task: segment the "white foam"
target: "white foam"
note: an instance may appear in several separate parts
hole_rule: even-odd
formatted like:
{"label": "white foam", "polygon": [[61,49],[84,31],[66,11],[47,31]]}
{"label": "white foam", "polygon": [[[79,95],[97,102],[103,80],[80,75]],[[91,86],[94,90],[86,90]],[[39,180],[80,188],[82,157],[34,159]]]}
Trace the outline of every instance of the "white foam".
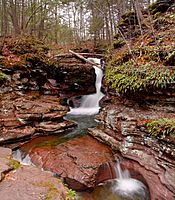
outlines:
{"label": "white foam", "polygon": [[94,107],[90,108],[86,107],[88,108],[78,107],[80,108],[70,108],[70,112],[69,110],[68,114],[75,115],[94,115],[98,113],[100,108],[101,107]]}
{"label": "white foam", "polygon": [[145,187],[143,183],[135,179],[131,178],[127,179],[119,179],[117,180],[117,184],[115,188],[114,189],[115,191],[119,191],[121,193],[128,193],[126,194],[131,193],[129,194],[133,193],[136,193],[144,191]]}
{"label": "white foam", "polygon": [[139,197],[143,197],[145,200],[146,194],[146,188],[144,184],[140,181],[132,178],[131,179],[129,171],[127,170],[122,171],[122,170],[119,163],[118,162],[115,171],[116,169],[116,174],[118,178],[114,180],[116,180],[114,185],[113,186],[113,192],[121,196],[122,197],[135,197],[133,196],[138,195]]}
{"label": "white foam", "polygon": [[12,157],[13,155],[13,159],[18,161],[23,165],[32,165],[31,159],[29,155],[30,154],[24,155],[19,149],[15,151],[13,151]]}

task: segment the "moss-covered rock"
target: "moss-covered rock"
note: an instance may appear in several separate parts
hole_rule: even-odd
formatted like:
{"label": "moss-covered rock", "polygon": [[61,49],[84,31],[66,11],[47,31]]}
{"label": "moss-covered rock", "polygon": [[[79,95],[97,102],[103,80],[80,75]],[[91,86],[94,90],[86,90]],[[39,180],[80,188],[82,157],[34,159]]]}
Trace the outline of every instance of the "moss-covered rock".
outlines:
{"label": "moss-covered rock", "polygon": [[12,160],[9,160],[9,165],[8,163],[9,167],[13,170],[17,170],[20,166],[20,163],[18,161],[14,160],[10,159]]}
{"label": "moss-covered rock", "polygon": [[15,38],[5,38],[5,39],[1,48],[2,49],[1,54],[0,64],[5,67],[7,68],[24,69],[32,65],[36,66],[41,65],[49,65],[50,63],[48,62],[49,58],[47,55],[49,49],[46,44],[45,44],[41,41],[35,39],[31,37],[27,37],[23,36],[25,37]]}
{"label": "moss-covered rock", "polygon": [[120,48],[120,47],[124,46],[125,42],[125,41],[121,39],[118,39],[114,41],[113,45],[114,49]]}
{"label": "moss-covered rock", "polygon": [[120,93],[125,94],[130,94],[142,92],[142,93],[147,92],[147,93],[159,91],[163,91],[168,89],[173,88],[173,87],[175,80],[175,70],[166,68],[165,67],[161,65],[157,66],[156,62],[140,65],[138,69],[136,65],[133,69],[134,63],[135,62],[128,62],[113,69],[107,68],[106,73],[106,82],[113,88]]}
{"label": "moss-covered rock", "polygon": [[42,52],[47,54],[49,50],[48,46],[43,42],[32,37],[24,36],[25,37],[15,38],[9,38],[5,40],[5,44],[6,48],[10,50],[10,51],[16,55],[23,55],[29,53],[35,53]]}
{"label": "moss-covered rock", "polygon": [[7,79],[7,75],[4,73],[0,71],[0,83],[6,80]]}

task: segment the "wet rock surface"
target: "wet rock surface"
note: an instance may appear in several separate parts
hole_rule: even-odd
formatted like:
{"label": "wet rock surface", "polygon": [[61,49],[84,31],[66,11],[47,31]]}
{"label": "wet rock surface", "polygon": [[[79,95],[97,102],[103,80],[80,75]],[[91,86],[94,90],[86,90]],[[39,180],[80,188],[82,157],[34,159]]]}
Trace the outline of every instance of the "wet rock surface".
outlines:
{"label": "wet rock surface", "polygon": [[[111,150],[105,145],[99,142],[95,139],[90,136],[83,136],[55,146],[46,146],[42,147],[41,145],[37,147],[32,148],[29,154],[33,163],[37,166],[39,166],[47,170],[54,172],[57,176],[62,178],[71,188],[78,190],[84,190],[88,188],[93,188],[96,183],[96,177],[98,169],[100,165],[113,159],[113,155]],[[24,151],[26,149],[21,149]]]}
{"label": "wet rock surface", "polygon": [[0,98],[1,100],[0,105],[0,144],[13,143],[18,140],[30,138],[37,135],[43,135],[56,134],[61,133],[70,128],[74,126],[74,123],[66,121],[63,118],[69,108],[60,105],[58,96],[41,95],[37,92],[30,92],[26,94],[20,93],[13,93],[3,94]]}
{"label": "wet rock surface", "polygon": [[[20,146],[28,140],[39,136],[54,135],[61,134],[75,126],[74,122],[64,120],[64,116],[68,112],[67,99],[75,94],[80,95],[95,92],[95,72],[92,66],[73,56],[54,60],[48,56],[48,50],[44,44],[27,38],[24,40],[20,38],[16,39],[12,38],[6,38],[4,43],[0,65],[1,80],[0,81],[0,145],[16,148]],[[65,180],[70,185],[74,185],[75,188],[85,188],[94,186],[94,177],[98,167],[101,163],[105,162],[112,157],[112,153],[109,149],[92,138],[84,141],[79,141],[80,145],[73,142],[69,144],[62,145],[56,149],[36,149],[38,154],[36,156],[33,148],[31,154],[33,160],[45,169],[52,171]],[[68,199],[65,195],[67,190],[59,182],[57,185],[57,179],[54,179],[50,173],[46,173],[34,167],[21,166],[20,168],[15,170],[9,163],[9,159],[11,159],[11,150],[0,149],[1,154],[0,159],[1,185],[0,183],[0,200],[3,196],[3,200],[10,199]],[[39,163],[38,157],[41,153],[44,156],[43,163]],[[81,148],[86,152],[87,160],[83,155]],[[91,158],[96,154],[94,162]],[[88,152],[87,148],[91,148],[92,141],[92,149]],[[93,147],[98,151],[94,152]],[[19,48],[12,48],[17,46]],[[56,159],[56,165],[54,164]]]}
{"label": "wet rock surface", "polygon": [[[102,124],[97,128],[93,128],[89,129],[89,133],[99,140],[109,145],[116,153],[116,157],[122,157],[121,164],[124,168],[142,175],[142,182],[144,179],[148,186],[152,200],[160,199],[164,200],[168,199],[170,200],[174,200],[175,194],[175,139],[173,136],[171,137],[156,139],[150,136],[142,125],[143,121],[151,119],[156,119],[162,117],[168,117],[175,118],[174,109],[174,104],[166,104],[167,100],[164,101],[164,107],[162,101],[158,100],[156,104],[147,104],[142,107],[139,103],[128,101],[123,102],[115,100],[114,104],[110,104],[102,110],[102,112],[96,117]],[[109,177],[109,173],[105,175]],[[172,102],[175,101],[171,98]],[[137,174],[133,175],[134,178]]]}
{"label": "wet rock surface", "polygon": [[[55,200],[66,199],[67,196],[68,198],[68,189],[64,186],[63,185],[59,179],[54,178],[52,174],[51,173],[42,171],[42,170],[32,166],[25,166],[21,165],[16,161],[12,160],[11,155],[11,150],[7,148],[4,148],[0,147],[0,171],[1,175],[0,184],[0,199],[7,200],[12,200],[10,199],[19,200],[33,200],[46,199]],[[74,199],[70,197],[69,199]]]}
{"label": "wet rock surface", "polygon": [[78,58],[77,58],[71,54],[64,54],[57,57],[55,57],[55,59],[59,64],[58,68],[55,69],[55,78],[57,81],[59,89],[60,87],[60,92],[63,97],[68,97],[79,94],[83,94],[94,93],[95,91],[95,79],[96,79],[95,75],[95,71],[91,64],[85,62]]}

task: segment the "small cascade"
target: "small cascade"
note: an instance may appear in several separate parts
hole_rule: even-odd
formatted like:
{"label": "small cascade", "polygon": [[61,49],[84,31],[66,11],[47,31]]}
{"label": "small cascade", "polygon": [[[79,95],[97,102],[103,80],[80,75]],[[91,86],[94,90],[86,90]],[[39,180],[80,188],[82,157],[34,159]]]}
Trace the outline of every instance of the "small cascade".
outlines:
{"label": "small cascade", "polygon": [[32,165],[32,164],[29,154],[26,155],[26,154],[22,152],[18,149],[15,151],[14,150],[12,155],[14,160],[16,160],[20,162],[21,164],[26,165]]}
{"label": "small cascade", "polygon": [[[100,99],[105,95],[101,92],[101,84],[103,75],[103,71],[99,68],[95,66],[93,66],[95,70],[96,78],[95,87],[96,85],[96,93],[89,95],[85,95],[82,97],[80,107],[76,108],[70,108],[70,112],[67,114],[76,115],[94,115],[98,113],[100,108],[99,103]],[[94,58],[93,59],[91,58],[92,61],[98,64],[100,64],[100,59]]]}
{"label": "small cascade", "polygon": [[118,162],[115,170],[116,172],[117,180],[116,178],[114,184],[112,187],[112,192],[118,196],[122,199],[127,199],[132,200],[136,199],[141,200],[147,200],[148,198],[148,192],[146,187],[141,181],[131,178],[129,171],[127,170],[122,171],[122,170],[119,163]]}

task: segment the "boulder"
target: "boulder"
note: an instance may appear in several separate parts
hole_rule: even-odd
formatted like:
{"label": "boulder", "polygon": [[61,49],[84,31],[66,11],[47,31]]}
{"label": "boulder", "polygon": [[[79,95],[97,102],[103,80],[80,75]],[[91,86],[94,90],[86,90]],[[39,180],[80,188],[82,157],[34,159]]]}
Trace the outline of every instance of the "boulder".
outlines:
{"label": "boulder", "polygon": [[[56,174],[60,177],[73,189],[79,190],[83,190],[95,187],[96,183],[96,177],[98,169],[101,164],[109,161],[113,159],[113,155],[111,150],[105,145],[99,142],[95,139],[90,136],[81,136],[83,137],[76,138],[64,143],[54,146],[46,146],[42,147],[41,145],[32,148],[29,154],[33,163],[37,166],[41,167],[45,170],[51,171]],[[22,152],[27,150],[22,147],[21,148]]]}
{"label": "boulder", "polygon": [[10,199],[19,200],[33,200],[48,199],[53,200],[68,199],[73,200],[74,198],[69,195],[69,190],[63,185],[59,179],[53,177],[52,173],[48,172],[45,172],[33,166],[25,166],[21,165],[16,161],[12,160],[11,155],[11,150],[7,148],[4,148],[0,147],[0,175],[1,173],[0,182],[1,182],[0,187],[0,199],[7,200],[12,200]]}

